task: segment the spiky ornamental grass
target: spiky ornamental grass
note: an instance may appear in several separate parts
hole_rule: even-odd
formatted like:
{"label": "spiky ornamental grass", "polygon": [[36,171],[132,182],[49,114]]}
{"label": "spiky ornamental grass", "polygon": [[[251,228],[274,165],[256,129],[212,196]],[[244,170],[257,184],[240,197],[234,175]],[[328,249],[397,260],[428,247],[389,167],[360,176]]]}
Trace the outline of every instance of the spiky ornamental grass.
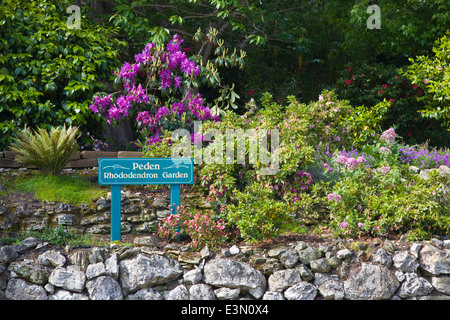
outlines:
{"label": "spiky ornamental grass", "polygon": [[32,132],[29,128],[26,128],[19,133],[19,137],[15,139],[14,144],[9,148],[13,151],[17,152],[16,161],[26,165],[33,165],[40,169],[41,171],[55,175],[59,175],[75,153],[79,147],[76,141],[78,131],[78,127],[72,127],[66,128],[65,125],[62,127],[52,127],[50,131],[40,128]]}

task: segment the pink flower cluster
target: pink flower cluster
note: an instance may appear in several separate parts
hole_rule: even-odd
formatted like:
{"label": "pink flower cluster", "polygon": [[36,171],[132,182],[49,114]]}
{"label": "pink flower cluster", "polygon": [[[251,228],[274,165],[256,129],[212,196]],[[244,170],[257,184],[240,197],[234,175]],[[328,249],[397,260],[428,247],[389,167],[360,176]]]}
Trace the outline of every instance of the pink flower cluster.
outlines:
{"label": "pink flower cluster", "polygon": [[380,147],[379,152],[385,154],[389,154],[393,152],[388,148],[384,147]]}
{"label": "pink flower cluster", "polygon": [[352,170],[350,169],[354,169],[359,166],[358,165],[367,161],[364,156],[360,156],[357,158],[351,157],[347,157],[344,155],[339,155],[336,161],[341,164],[345,165],[347,169]]}
{"label": "pink flower cluster", "polygon": [[338,202],[342,200],[342,197],[340,195],[333,193],[331,193],[327,195],[327,197],[329,201],[333,201]]}
{"label": "pink flower cluster", "polygon": [[294,203],[300,200],[301,200],[301,192],[310,189],[311,185],[312,185],[313,181],[311,174],[300,170],[295,174],[294,179],[294,183],[293,187],[291,187],[290,191],[295,194],[296,194],[293,198]]}
{"label": "pink flower cluster", "polygon": [[382,139],[388,143],[391,144],[393,143],[396,137],[395,129],[391,128],[382,133],[381,138]]}
{"label": "pink flower cluster", "polygon": [[158,236],[167,240],[171,240],[180,234],[176,231],[180,229],[180,233],[187,234],[191,239],[189,246],[196,248],[206,244],[210,246],[214,246],[227,238],[227,235],[225,231],[225,222],[221,219],[215,220],[207,213],[201,213],[194,211],[188,211],[182,206],[177,210],[177,214],[170,214],[161,221],[158,226]]}
{"label": "pink flower cluster", "polygon": [[381,167],[381,171],[384,175],[385,174],[390,171],[390,167],[388,166],[385,166]]}
{"label": "pink flower cluster", "polygon": [[299,170],[290,178],[284,182],[272,185],[272,187],[279,196],[284,197],[289,191],[292,195],[292,198],[294,202],[300,201],[302,196],[302,192],[310,190],[313,183],[313,179],[310,173],[304,172],[306,171]]}

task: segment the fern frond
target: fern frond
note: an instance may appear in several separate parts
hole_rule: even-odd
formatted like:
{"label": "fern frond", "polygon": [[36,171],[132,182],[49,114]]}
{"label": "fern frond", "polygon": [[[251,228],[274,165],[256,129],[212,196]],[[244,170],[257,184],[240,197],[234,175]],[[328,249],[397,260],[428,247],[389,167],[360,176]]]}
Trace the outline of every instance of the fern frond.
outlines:
{"label": "fern frond", "polygon": [[77,139],[78,127],[71,127],[67,128],[64,126],[61,128],[52,127],[49,133],[46,129],[39,128],[33,132],[29,129],[25,127],[19,134],[14,143],[10,148],[10,150],[17,152],[16,161],[23,164],[29,165],[33,165],[45,172],[50,173],[55,175],[59,175],[78,149]]}

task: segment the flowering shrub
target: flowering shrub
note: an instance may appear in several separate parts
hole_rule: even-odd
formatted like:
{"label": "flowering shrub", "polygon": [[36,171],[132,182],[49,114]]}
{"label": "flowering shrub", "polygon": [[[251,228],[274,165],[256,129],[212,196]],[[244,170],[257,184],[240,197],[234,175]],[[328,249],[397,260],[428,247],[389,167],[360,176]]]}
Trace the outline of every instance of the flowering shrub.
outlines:
{"label": "flowering shrub", "polygon": [[307,121],[308,125],[308,130],[306,137],[308,144],[315,147],[316,154],[318,157],[331,155],[337,150],[350,147],[352,143],[350,133],[350,128],[349,123],[343,119],[353,112],[353,108],[345,101],[338,100],[334,92],[325,90],[319,95],[318,100],[307,105],[295,103],[291,103],[295,108],[300,117]]}
{"label": "flowering shrub", "polygon": [[[116,73],[118,82],[123,83],[124,93],[116,98],[114,94],[96,96],[89,108],[95,113],[99,113],[107,119],[108,123],[114,122],[135,114],[137,123],[143,131],[143,137],[147,139],[146,145],[159,143],[164,132],[184,127],[191,128],[194,120],[219,120],[219,116],[213,116],[201,95],[194,91],[199,85],[196,79],[201,71],[200,66],[188,58],[187,53],[180,48],[183,41],[176,34],[167,45],[148,43],[141,53],[135,55],[133,63],[125,62],[120,71]],[[142,141],[139,145],[143,145]]]}
{"label": "flowering shrub", "polygon": [[[340,100],[333,100],[333,93],[324,92],[318,103],[301,104],[291,97],[287,106],[274,103],[269,95],[264,95],[260,103],[250,100],[243,115],[228,112],[222,117],[220,122],[208,121],[202,123],[202,131],[196,134],[203,135],[208,129],[215,129],[223,134],[202,145],[203,163],[194,166],[195,182],[193,188],[207,196],[221,208],[220,217],[226,226],[238,231],[238,236],[247,241],[263,240],[276,235],[279,230],[294,230],[296,224],[310,224],[330,217],[329,224],[340,236],[384,236],[409,232],[410,239],[424,239],[431,236],[447,234],[450,223],[448,216],[447,196],[442,187],[443,181],[434,178],[426,181],[410,173],[402,159],[404,146],[398,143],[400,138],[393,128],[371,134],[372,143],[363,143],[358,149],[351,143],[353,135],[363,124],[349,124],[356,110]],[[244,145],[245,163],[227,163],[225,132],[230,129],[249,130],[278,129],[280,140],[278,149],[274,150],[279,158],[279,171],[272,175],[263,175],[262,170],[265,165],[251,159],[249,150],[252,142],[247,140]],[[170,156],[170,147],[152,147],[154,157],[166,154]],[[222,162],[209,162],[214,155],[217,146],[223,149]],[[330,108],[338,108],[344,113],[334,117]],[[170,145],[171,140],[165,136],[165,146]],[[197,233],[192,233],[192,240],[201,236]],[[377,126],[375,121],[370,126],[374,131]],[[324,116],[325,120],[320,122],[320,116]],[[326,126],[333,122],[333,128]]]}
{"label": "flowering shrub", "polygon": [[399,149],[400,157],[400,161],[403,163],[413,165],[418,167],[421,169],[438,168],[442,165],[450,166],[450,154],[449,150],[445,149],[441,150],[429,150],[423,147],[406,146]]}
{"label": "flowering shrub", "polygon": [[188,210],[182,206],[181,206],[176,214],[170,214],[161,221],[158,226],[158,236],[166,240],[170,240],[174,239],[178,236],[184,234],[190,237],[189,246],[194,249],[201,249],[205,244],[211,248],[215,248],[226,240],[228,236],[224,230],[225,229],[225,225],[222,219],[215,220],[210,214],[193,210]]}
{"label": "flowering shrub", "polygon": [[[400,156],[399,147],[395,142],[396,134],[392,128],[382,133],[375,146],[367,146],[366,150],[372,159],[370,164],[364,161],[353,161],[354,157],[346,157],[336,152],[335,160],[338,165],[332,165],[334,169],[340,173],[325,200],[330,208],[331,225],[338,234],[344,236],[379,235],[386,236],[394,234],[408,233],[410,239],[423,239],[435,235],[447,234],[450,227],[447,206],[448,199],[443,187],[445,176],[438,179],[435,175],[429,180],[424,180],[416,175],[411,175],[405,166],[399,161]],[[352,165],[348,166],[349,161]]]}
{"label": "flowering shrub", "polygon": [[[384,101],[388,104],[388,108],[383,112],[368,113],[363,112],[367,119],[377,118],[382,128],[388,128],[395,125],[400,136],[409,143],[422,143],[429,139],[431,144],[442,146],[449,137],[449,133],[443,133],[440,127],[440,121],[433,119],[426,119],[421,116],[421,111],[424,107],[426,88],[431,84],[424,84],[422,74],[428,69],[424,63],[420,67],[423,71],[418,72],[419,67],[412,68],[407,73],[381,63],[374,65],[363,64],[359,66],[352,66],[345,69],[336,85],[336,91],[340,99],[348,99],[353,106],[361,106],[360,113],[364,110],[371,111],[375,106]],[[430,107],[431,111],[425,114],[431,118],[436,109]],[[444,71],[439,71],[441,75]],[[440,102],[437,97],[436,102]]]}
{"label": "flowering shrub", "polygon": [[[203,122],[202,127],[203,133],[209,130],[214,129],[223,134],[222,139],[216,137],[213,144],[204,144],[202,154],[211,154],[216,147],[223,150],[223,157],[212,163],[203,159],[204,163],[197,166],[197,175],[199,179],[198,191],[220,200],[231,199],[237,191],[244,191],[254,183],[264,184],[277,199],[291,197],[295,200],[303,192],[309,189],[313,182],[311,176],[304,168],[304,164],[312,162],[313,149],[307,144],[305,138],[307,122],[301,118],[298,112],[298,102],[294,101],[282,112],[282,106],[268,99],[262,102],[262,108],[258,108],[253,100],[247,104],[247,112],[242,115],[228,112],[222,117],[221,122]],[[227,143],[225,135],[230,128],[244,132],[248,130],[254,130],[261,134],[262,130],[279,130],[279,149],[271,150],[272,154],[277,154],[280,168],[274,175],[264,175],[261,171],[271,165],[261,163],[262,150],[257,151],[256,159],[250,159],[251,155],[250,148],[253,143],[247,138],[244,145],[244,163],[238,162],[236,158],[226,160]],[[270,150],[270,137],[268,137],[267,143]]]}

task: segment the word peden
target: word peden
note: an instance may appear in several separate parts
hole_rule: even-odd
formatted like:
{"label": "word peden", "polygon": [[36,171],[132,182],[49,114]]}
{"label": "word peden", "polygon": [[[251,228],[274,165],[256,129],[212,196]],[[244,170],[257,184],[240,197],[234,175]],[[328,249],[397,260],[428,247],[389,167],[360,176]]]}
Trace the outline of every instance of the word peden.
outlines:
{"label": "word peden", "polygon": [[137,170],[135,169],[142,170],[160,170],[160,168],[159,164],[152,164],[148,162],[145,164],[133,163],[133,170]]}

